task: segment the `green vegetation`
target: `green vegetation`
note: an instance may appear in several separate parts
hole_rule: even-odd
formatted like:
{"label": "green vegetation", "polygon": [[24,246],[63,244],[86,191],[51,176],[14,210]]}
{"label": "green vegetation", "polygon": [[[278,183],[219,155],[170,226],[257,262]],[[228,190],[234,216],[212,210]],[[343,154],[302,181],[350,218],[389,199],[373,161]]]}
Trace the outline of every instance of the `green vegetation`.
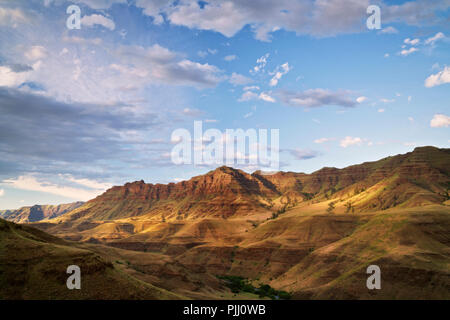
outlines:
{"label": "green vegetation", "polygon": [[249,293],[256,294],[261,298],[267,297],[274,300],[288,300],[292,297],[288,292],[276,290],[267,284],[262,284],[257,288],[252,285],[248,279],[238,276],[217,276],[218,279],[224,280],[226,285],[232,292],[236,294],[241,292],[245,292]]}
{"label": "green vegetation", "polygon": [[333,212],[335,208],[334,202],[330,202],[328,205],[327,212],[329,213],[333,213]]}

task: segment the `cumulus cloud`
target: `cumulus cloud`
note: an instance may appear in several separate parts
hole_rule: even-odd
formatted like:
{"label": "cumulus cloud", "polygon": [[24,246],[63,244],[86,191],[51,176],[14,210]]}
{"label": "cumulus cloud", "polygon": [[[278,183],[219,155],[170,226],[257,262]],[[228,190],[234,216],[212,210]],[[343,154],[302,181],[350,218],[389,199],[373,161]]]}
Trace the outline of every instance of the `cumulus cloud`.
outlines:
{"label": "cumulus cloud", "polygon": [[419,50],[420,49],[414,48],[416,47],[412,47],[408,49],[404,49],[399,52],[400,55],[405,56],[410,55],[410,54],[415,52]]}
{"label": "cumulus cloud", "polygon": [[335,91],[335,92],[325,89],[318,88],[316,89],[310,89],[302,92],[282,91],[279,94],[281,99],[285,104],[293,106],[308,107],[312,108],[325,106],[330,105],[334,105],[346,107],[354,107],[356,104],[355,100],[350,97],[349,92],[345,91]]}
{"label": "cumulus cloud", "polygon": [[240,102],[248,101],[253,100],[258,98],[258,94],[255,93],[251,91],[245,91],[238,100]]}
{"label": "cumulus cloud", "polygon": [[361,145],[363,141],[361,138],[357,137],[346,136],[345,138],[340,141],[340,146],[344,148],[346,148],[353,145]]}
{"label": "cumulus cloud", "polygon": [[425,87],[429,88],[432,87],[447,83],[450,83],[450,67],[446,66],[443,70],[435,74],[430,75],[425,81]]}
{"label": "cumulus cloud", "polygon": [[429,44],[434,45],[434,44],[436,41],[441,40],[445,38],[445,36],[442,32],[438,32],[437,34],[436,32],[436,35],[425,40],[425,44]]}
{"label": "cumulus cloud", "polygon": [[256,64],[250,72],[253,73],[263,72],[265,67],[267,63],[267,61],[270,55],[271,54],[267,53],[266,54],[262,56],[256,60]]}
{"label": "cumulus cloud", "polygon": [[430,122],[430,126],[435,128],[440,127],[446,127],[450,126],[450,117],[443,114],[435,114]]}
{"label": "cumulus cloud", "polygon": [[415,39],[406,38],[404,41],[405,44],[408,44],[413,46],[417,45],[420,41],[421,40],[417,38]]}
{"label": "cumulus cloud", "polygon": [[356,100],[358,103],[362,103],[367,100],[367,97],[363,96],[361,96],[356,99]]}
{"label": "cumulus cloud", "polygon": [[97,25],[99,25],[111,30],[115,30],[115,25],[114,21],[102,15],[97,14],[93,14],[91,15],[85,15],[81,20],[81,22],[82,26],[86,26],[91,27]]}
{"label": "cumulus cloud", "polygon": [[258,97],[258,99],[268,102],[272,102],[271,103],[275,102],[275,99],[269,94],[271,93],[261,92]]}
{"label": "cumulus cloud", "polygon": [[289,66],[290,65],[286,62],[280,66],[279,65],[273,73],[272,72],[273,76],[268,84],[271,86],[275,86],[277,85],[279,80],[281,79],[283,75],[287,74],[291,69]]}
{"label": "cumulus cloud", "polygon": [[[164,13],[170,23],[200,30],[208,30],[218,32],[227,37],[232,37],[247,25],[251,27],[256,39],[263,41],[270,41],[272,33],[282,29],[295,32],[299,34],[309,34],[320,37],[327,36],[332,36],[343,33],[362,32],[366,30],[362,22],[367,18],[366,9],[370,4],[369,0],[356,1],[352,0],[321,0],[317,1],[299,0],[280,0],[276,1],[266,0],[262,2],[233,0],[211,0],[207,2],[200,2],[192,0],[184,0],[175,3],[161,0],[156,1],[148,0],[137,0],[136,5],[143,9],[144,14],[154,17]],[[437,24],[443,20],[438,13],[446,10],[449,6],[448,2],[442,1],[431,2],[422,0],[411,1],[398,5],[392,5],[380,3],[384,23],[400,22],[412,25],[429,24]],[[393,32],[394,27],[388,27],[386,32]]]}

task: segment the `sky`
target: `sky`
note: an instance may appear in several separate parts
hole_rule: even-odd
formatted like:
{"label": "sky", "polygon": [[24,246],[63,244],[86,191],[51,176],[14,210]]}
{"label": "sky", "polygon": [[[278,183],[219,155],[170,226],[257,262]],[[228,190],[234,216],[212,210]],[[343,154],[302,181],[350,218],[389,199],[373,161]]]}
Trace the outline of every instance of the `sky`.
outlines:
{"label": "sky", "polygon": [[[76,0],[70,2],[57,0],[0,0],[0,209],[12,209],[35,204],[55,204],[92,199],[110,187],[141,179],[149,183],[177,182],[213,170],[217,165],[174,164],[170,156],[175,144],[171,134],[180,127],[193,133],[194,121],[202,121],[203,129],[279,129],[280,170],[310,173],[323,167],[343,167],[411,151],[418,146],[450,148],[450,1],[278,0],[169,1],[165,0]],[[366,10],[371,4],[380,7],[381,29],[368,29],[366,22],[370,15]],[[66,12],[72,4],[80,9],[80,29],[69,28],[73,11]],[[235,164],[248,172],[256,170],[257,166]]]}

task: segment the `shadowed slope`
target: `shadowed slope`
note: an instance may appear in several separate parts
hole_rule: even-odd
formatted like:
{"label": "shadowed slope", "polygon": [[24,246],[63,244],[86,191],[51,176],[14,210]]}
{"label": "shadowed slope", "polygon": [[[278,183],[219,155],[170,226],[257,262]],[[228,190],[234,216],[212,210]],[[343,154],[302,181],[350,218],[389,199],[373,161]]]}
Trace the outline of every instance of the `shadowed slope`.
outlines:
{"label": "shadowed slope", "polygon": [[[19,225],[0,219],[0,299],[177,299],[179,296],[154,286],[137,280],[113,267],[111,263],[105,261],[98,255],[89,250],[83,249],[58,238],[54,237],[34,228]],[[67,277],[66,270],[69,265],[78,265],[81,270],[81,290],[69,290],[66,286]]]}

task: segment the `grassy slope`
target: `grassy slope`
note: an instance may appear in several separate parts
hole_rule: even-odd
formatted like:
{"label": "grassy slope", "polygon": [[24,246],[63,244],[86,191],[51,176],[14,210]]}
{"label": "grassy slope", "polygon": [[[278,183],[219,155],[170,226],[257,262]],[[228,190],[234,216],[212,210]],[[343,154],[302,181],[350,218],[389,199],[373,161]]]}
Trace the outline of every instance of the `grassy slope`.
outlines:
{"label": "grassy slope", "polygon": [[[363,223],[347,236],[315,250],[288,271],[273,281],[273,285],[295,293],[294,297],[299,298],[376,299],[450,299],[450,208],[443,206],[428,206],[430,207],[403,209],[391,209],[373,215],[367,222]],[[366,287],[366,268],[372,264],[380,266],[382,275],[382,290],[369,291]]]}
{"label": "grassy slope", "polygon": [[[180,296],[138,280],[120,270],[104,260],[92,251],[80,248],[75,245],[30,227],[17,225],[0,219],[0,299],[176,299]],[[66,286],[67,275],[66,267],[73,264],[80,266],[81,270],[81,290],[68,290]]]}

